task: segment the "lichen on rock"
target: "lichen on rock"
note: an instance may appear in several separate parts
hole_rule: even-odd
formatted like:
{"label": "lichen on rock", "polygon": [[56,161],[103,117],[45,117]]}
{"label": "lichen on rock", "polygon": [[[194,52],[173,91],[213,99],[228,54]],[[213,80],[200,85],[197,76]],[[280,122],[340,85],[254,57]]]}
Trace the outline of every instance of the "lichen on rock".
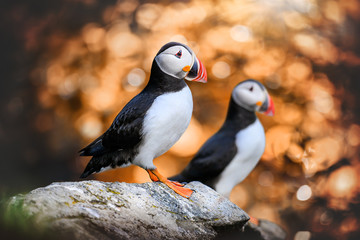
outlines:
{"label": "lichen on rock", "polygon": [[249,219],[248,215],[234,204],[210,188],[198,182],[191,182],[185,186],[195,190],[190,199],[183,198],[175,193],[165,185],[161,183],[145,183],[141,184],[129,183],[90,181],[64,182],[54,183],[48,186],[36,189],[25,195],[18,195],[9,200],[8,211],[15,206],[20,208],[25,212],[27,217],[37,228],[47,232],[56,233],[57,237],[62,235],[75,239],[212,239],[222,234],[226,228],[240,232],[243,227]]}

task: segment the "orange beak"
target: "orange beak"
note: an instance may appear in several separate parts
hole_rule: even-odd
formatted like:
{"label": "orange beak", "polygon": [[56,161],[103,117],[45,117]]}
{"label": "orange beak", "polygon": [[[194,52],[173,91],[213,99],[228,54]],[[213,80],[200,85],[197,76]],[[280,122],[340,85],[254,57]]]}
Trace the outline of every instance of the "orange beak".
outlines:
{"label": "orange beak", "polygon": [[267,108],[265,112],[264,113],[264,114],[269,116],[273,116],[275,111],[274,110],[274,104],[272,99],[268,94],[268,99],[269,103]]}
{"label": "orange beak", "polygon": [[207,82],[207,73],[205,68],[201,61],[199,60],[195,57],[195,59],[194,63],[185,79],[189,81],[193,81],[205,83]]}

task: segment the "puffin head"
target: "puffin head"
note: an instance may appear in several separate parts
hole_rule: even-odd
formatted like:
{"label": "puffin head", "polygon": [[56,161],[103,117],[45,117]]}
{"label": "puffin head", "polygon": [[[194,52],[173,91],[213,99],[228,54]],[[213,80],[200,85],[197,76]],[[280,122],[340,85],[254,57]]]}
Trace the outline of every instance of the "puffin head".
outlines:
{"label": "puffin head", "polygon": [[235,103],[244,108],[250,111],[257,111],[265,114],[270,116],[274,116],[274,106],[273,102],[266,89],[261,83],[257,81],[252,79],[248,79],[240,83],[233,89],[232,94],[232,98],[234,99]]}
{"label": "puffin head", "polygon": [[173,77],[180,79],[185,79],[189,81],[194,81],[206,83],[207,81],[207,73],[205,68],[202,63],[198,59],[193,51],[187,46],[183,44],[175,42],[169,42],[162,47],[157,54],[154,60],[162,72]]}

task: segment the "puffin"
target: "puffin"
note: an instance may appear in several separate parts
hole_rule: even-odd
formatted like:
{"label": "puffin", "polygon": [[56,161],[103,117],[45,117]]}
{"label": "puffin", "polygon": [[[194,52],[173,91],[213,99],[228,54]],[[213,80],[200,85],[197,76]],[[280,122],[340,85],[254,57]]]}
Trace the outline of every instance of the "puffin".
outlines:
{"label": "puffin", "polygon": [[191,91],[184,80],[207,83],[207,73],[205,67],[188,46],[177,42],[170,42],[161,47],[153,61],[149,81],[143,90],[126,104],[113,121],[111,125],[106,131],[87,146],[79,151],[80,156],[92,156],[80,178],[85,178],[92,174],[119,167],[126,167],[132,164],[141,167],[147,171],[151,180],[164,183],[182,197],[189,198],[193,191],[182,184],[172,181],[161,175],[153,163],[153,159],[168,151],[178,140],[187,128],[191,119],[193,108],[193,103]]}
{"label": "puffin", "polygon": [[265,148],[265,135],[263,127],[255,113],[259,112],[273,117],[274,111],[274,105],[272,100],[263,84],[253,79],[248,79],[235,86],[232,92],[226,118],[220,129],[211,137],[206,141],[183,171],[179,174],[168,179],[181,182],[199,181],[211,187],[224,196],[229,198],[232,188],[245,179],[257,164],[263,153]]}

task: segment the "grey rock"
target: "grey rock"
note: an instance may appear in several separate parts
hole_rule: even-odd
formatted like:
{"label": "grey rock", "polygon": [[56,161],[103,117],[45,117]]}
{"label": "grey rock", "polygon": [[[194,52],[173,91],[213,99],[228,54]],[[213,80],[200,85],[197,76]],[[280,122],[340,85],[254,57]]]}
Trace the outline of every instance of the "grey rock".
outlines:
{"label": "grey rock", "polygon": [[[37,231],[47,233],[60,239],[110,239],[211,239],[218,238],[229,229],[233,231],[240,231],[249,219],[248,215],[234,204],[210,188],[198,182],[192,182],[185,186],[195,190],[189,200],[178,195],[162,183],[154,183],[134,184],[114,182],[83,181],[81,182],[64,182],[54,183],[48,186],[36,189],[25,195],[18,195],[11,198],[7,206],[7,216],[16,222],[21,220],[28,219]],[[22,214],[13,214],[21,208]]]}

